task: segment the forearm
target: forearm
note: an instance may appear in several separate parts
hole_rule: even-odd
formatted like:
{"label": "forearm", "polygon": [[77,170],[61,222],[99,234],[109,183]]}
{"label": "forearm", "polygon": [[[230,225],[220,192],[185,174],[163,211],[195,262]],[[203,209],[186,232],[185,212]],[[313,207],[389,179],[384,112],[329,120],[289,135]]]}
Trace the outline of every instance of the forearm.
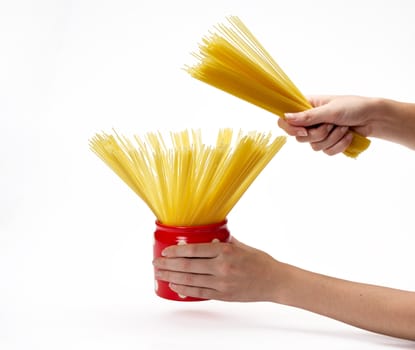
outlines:
{"label": "forearm", "polygon": [[404,145],[412,149],[415,149],[415,103],[408,103],[385,99],[373,99],[368,103],[372,103],[372,109],[371,118],[373,126],[371,136],[377,137]]}
{"label": "forearm", "polygon": [[300,269],[293,266],[284,264],[285,274],[285,282],[281,285],[274,301],[283,304],[300,308],[338,320],[357,327],[379,333],[401,338],[415,340],[415,293],[338,279],[318,274]]}

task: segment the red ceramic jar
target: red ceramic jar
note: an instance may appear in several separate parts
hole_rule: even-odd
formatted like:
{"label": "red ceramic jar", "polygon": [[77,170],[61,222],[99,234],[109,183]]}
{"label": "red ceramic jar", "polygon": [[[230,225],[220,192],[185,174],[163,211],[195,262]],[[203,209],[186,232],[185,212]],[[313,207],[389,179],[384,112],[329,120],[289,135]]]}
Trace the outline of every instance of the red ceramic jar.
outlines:
{"label": "red ceramic jar", "polygon": [[[227,227],[227,219],[219,223],[200,226],[168,226],[156,221],[156,229],[154,233],[154,257],[160,257],[163,250],[167,247],[173,245],[178,245],[194,243],[223,242],[228,242],[230,239],[230,233]],[[159,296],[166,299],[180,301],[200,301],[205,299],[196,298],[179,295],[169,288],[168,282],[162,281],[155,279],[155,293]]]}

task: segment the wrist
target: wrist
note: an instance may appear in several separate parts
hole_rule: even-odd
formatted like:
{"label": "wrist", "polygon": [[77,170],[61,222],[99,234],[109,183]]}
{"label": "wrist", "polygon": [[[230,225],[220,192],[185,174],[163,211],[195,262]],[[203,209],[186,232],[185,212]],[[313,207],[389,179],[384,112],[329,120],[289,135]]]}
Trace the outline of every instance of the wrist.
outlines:
{"label": "wrist", "polygon": [[274,283],[272,283],[273,289],[271,295],[271,301],[279,304],[288,305],[292,305],[292,299],[291,301],[293,295],[292,291],[296,289],[297,279],[296,267],[285,263],[277,262],[276,267],[274,271],[274,277],[273,279]]}
{"label": "wrist", "polygon": [[374,98],[369,101],[371,111],[370,116],[370,124],[372,125],[370,135],[371,136],[405,145],[411,148],[415,148],[415,104],[410,103],[400,102],[393,100],[381,98]]}
{"label": "wrist", "polygon": [[389,99],[381,98],[371,98],[368,103],[370,112],[369,122],[372,127],[371,130],[371,136],[378,138],[387,138],[389,134],[394,127],[393,123],[394,107],[394,101]]}

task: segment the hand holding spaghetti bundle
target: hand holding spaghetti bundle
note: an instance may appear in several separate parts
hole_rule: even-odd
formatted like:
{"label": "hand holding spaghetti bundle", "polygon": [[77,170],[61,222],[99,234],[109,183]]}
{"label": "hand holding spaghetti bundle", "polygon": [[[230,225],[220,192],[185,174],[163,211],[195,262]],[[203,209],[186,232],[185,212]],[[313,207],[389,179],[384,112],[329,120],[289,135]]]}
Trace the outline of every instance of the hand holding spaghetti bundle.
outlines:
{"label": "hand holding spaghetti bundle", "polygon": [[[186,70],[195,78],[273,113],[284,119],[285,113],[302,111],[313,108],[309,102],[255,37],[238,17],[232,16],[228,18],[228,25],[219,24],[209,36],[204,38],[199,46],[199,53],[193,54],[199,62],[193,66],[186,66]],[[350,146],[344,151],[345,155],[355,158],[370,146],[370,140],[360,134],[353,132],[353,140]]]}
{"label": "hand holding spaghetti bundle", "polygon": [[183,226],[204,225],[223,221],[247,189],[285,143],[286,138],[282,136],[275,137],[270,133],[262,133],[254,131],[247,133],[236,133],[231,129],[221,129],[217,134],[215,146],[204,143],[200,130],[188,130],[170,133],[170,138],[164,138],[161,132],[147,134],[143,137],[136,136],[132,139],[118,134],[96,134],[90,141],[90,149],[107,164],[151,209],[158,221],[166,225]]}

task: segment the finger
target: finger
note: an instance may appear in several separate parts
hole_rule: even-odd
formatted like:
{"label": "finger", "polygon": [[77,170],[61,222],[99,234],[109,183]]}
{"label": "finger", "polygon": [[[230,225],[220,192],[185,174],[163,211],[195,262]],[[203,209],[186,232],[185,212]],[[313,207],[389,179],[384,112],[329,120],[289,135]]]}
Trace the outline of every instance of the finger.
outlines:
{"label": "finger", "polygon": [[349,129],[346,125],[342,127],[336,127],[332,130],[328,136],[328,137],[321,141],[317,142],[312,142],[311,145],[313,149],[313,150],[317,151],[324,150],[328,149],[332,147],[336,144],[345,136]]}
{"label": "finger", "polygon": [[333,130],[334,126],[333,124],[323,124],[319,126],[311,128],[308,129],[308,136],[304,137],[296,137],[297,141],[302,142],[310,142],[308,143],[320,142],[326,139],[329,135],[332,130]]}
{"label": "finger", "polygon": [[326,153],[326,154],[331,156],[336,154],[344,152],[350,145],[353,139],[353,134],[350,132],[348,132],[340,141],[331,147],[323,151]]}
{"label": "finger", "polygon": [[287,134],[291,136],[307,136],[308,134],[307,129],[303,127],[300,127],[294,126],[290,124],[286,121],[284,119],[280,118],[279,120],[278,118],[278,123],[279,127],[286,131]]}
{"label": "finger", "polygon": [[170,289],[171,289],[178,294],[190,297],[192,297],[204,299],[213,299],[220,300],[219,296],[220,296],[219,292],[213,289],[209,288],[202,288],[171,283],[169,285]]}
{"label": "finger", "polygon": [[154,267],[158,269],[174,271],[190,273],[208,274],[212,273],[213,269],[210,257],[201,259],[197,258],[156,258],[153,263]]}
{"label": "finger", "polygon": [[228,243],[199,243],[197,244],[174,245],[166,248],[162,251],[162,255],[166,257],[178,257],[201,258],[213,258],[219,255],[222,249],[222,245]]}
{"label": "finger", "polygon": [[160,270],[155,273],[156,278],[163,281],[170,282],[176,284],[196,287],[203,288],[207,288],[212,285],[212,281],[214,277],[210,275],[185,273],[164,270]]}
{"label": "finger", "polygon": [[334,112],[330,112],[329,104],[325,104],[302,112],[294,113],[286,113],[285,118],[288,123],[294,126],[303,126],[303,127],[315,125],[323,123],[333,123],[336,116]]}

